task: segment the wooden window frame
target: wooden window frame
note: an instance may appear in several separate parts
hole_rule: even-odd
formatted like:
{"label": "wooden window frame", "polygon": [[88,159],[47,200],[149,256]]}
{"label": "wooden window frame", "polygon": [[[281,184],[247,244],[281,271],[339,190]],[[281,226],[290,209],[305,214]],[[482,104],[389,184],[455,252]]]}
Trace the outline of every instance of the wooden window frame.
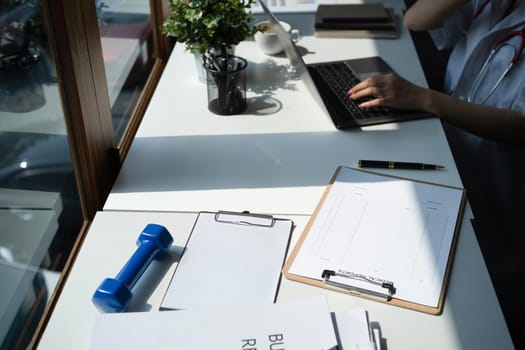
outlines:
{"label": "wooden window frame", "polygon": [[61,97],[72,162],[74,168],[84,222],[55,289],[33,336],[29,348],[36,348],[87,232],[92,219],[98,210],[101,210],[125,158],[169,56],[173,45],[169,39],[160,33],[160,24],[167,18],[168,12],[167,0],[149,0],[150,5],[154,48],[154,64],[138,102],[118,146],[116,143],[111,120],[112,116],[101,46],[100,34],[94,0],[41,0],[43,21],[45,25],[50,49],[56,71],[58,88]]}

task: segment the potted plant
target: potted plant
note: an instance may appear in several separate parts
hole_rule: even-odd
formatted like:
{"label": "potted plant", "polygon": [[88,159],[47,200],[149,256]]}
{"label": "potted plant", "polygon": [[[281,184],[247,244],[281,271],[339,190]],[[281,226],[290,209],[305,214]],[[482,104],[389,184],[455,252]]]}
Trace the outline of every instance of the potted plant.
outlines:
{"label": "potted plant", "polygon": [[237,57],[231,53],[235,45],[245,39],[254,35],[259,29],[252,26],[253,18],[251,7],[256,0],[169,0],[171,15],[162,25],[162,30],[165,35],[175,37],[178,42],[184,43],[187,51],[198,53],[207,72],[209,110],[219,114],[235,114],[241,112],[246,107],[245,90],[245,70],[247,63],[243,58]]}

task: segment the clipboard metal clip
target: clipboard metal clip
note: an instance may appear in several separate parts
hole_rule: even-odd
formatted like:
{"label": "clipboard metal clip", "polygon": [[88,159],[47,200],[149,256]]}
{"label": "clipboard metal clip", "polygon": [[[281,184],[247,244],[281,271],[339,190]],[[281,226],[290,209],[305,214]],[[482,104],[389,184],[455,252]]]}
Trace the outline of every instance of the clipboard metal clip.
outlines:
{"label": "clipboard metal clip", "polygon": [[[324,269],[322,273],[322,277],[325,284],[348,290],[350,292],[354,292],[366,294],[378,297],[384,298],[388,301],[390,301],[395,293],[396,289],[393,282],[374,277],[352,272],[344,270],[339,270],[337,271]],[[331,280],[330,277],[342,277],[357,281],[369,283],[372,286],[381,288],[386,290],[385,292],[343,283]]]}
{"label": "clipboard metal clip", "polygon": [[272,215],[258,214],[254,214],[247,212],[245,212],[217,211],[214,218],[216,222],[232,224],[240,225],[244,225],[266,227],[273,227],[275,223],[275,219]]}

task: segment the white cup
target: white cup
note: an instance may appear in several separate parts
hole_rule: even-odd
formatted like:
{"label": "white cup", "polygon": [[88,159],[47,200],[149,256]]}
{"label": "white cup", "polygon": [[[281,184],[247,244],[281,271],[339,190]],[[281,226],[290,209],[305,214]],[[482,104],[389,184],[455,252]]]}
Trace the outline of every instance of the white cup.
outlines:
{"label": "white cup", "polygon": [[[259,28],[264,28],[263,32],[258,32],[254,35],[254,39],[259,48],[267,55],[274,55],[278,54],[283,51],[283,49],[279,42],[278,38],[275,32],[272,28],[269,21],[256,22],[255,26]],[[301,36],[301,32],[297,29],[292,29],[290,25],[286,22],[280,21],[280,23],[284,29],[291,37],[294,42],[300,41]]]}

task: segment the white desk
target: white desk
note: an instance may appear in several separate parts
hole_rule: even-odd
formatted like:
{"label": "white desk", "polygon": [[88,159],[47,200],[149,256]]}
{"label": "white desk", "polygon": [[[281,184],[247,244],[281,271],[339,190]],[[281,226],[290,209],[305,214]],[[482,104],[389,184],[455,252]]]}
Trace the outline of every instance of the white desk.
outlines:
{"label": "white desk", "polygon": [[[278,293],[278,302],[324,293],[327,297],[332,311],[342,311],[354,307],[363,307],[369,311],[371,321],[379,323],[389,350],[402,349],[512,349],[512,343],[484,265],[471,226],[465,223],[460,234],[443,313],[439,317],[325,290],[320,288],[283,279]],[[91,296],[102,280],[107,277],[114,277],[136,249],[135,240],[147,223],[163,224],[171,232],[175,239],[171,257],[153,263],[134,288],[134,299],[128,311],[142,311],[157,310],[176,266],[177,257],[189,234],[196,217],[196,213],[126,212],[111,212],[105,211],[97,214],[41,340],[38,349],[89,349],[94,318],[98,311],[91,302]],[[294,230],[291,246],[295,244],[307,221],[308,216],[285,216],[294,220],[298,228]]]}
{"label": "white desk", "polygon": [[[104,210],[154,210],[161,211],[248,210],[256,212],[299,214],[311,214],[332,173],[338,165],[355,165],[358,159],[384,159],[418,161],[441,164],[447,167],[446,171],[430,172],[396,171],[396,174],[461,187],[461,182],[439,120],[431,119],[391,124],[339,132],[310,96],[303,83],[292,75],[287,58],[266,56],[260,52],[253,41],[246,41],[237,48],[236,54],[248,58],[248,109],[243,115],[219,116],[207,111],[206,86],[199,81],[193,56],[183,51],[183,45],[178,45],[172,54],[117,180],[104,206]],[[317,39],[311,36],[302,39],[299,45],[310,52],[304,56],[308,62],[380,55],[399,73],[415,83],[426,85],[409,32],[404,29],[399,40],[334,39]],[[280,109],[272,114],[271,101]]]}
{"label": "white desk", "polygon": [[[286,58],[264,56],[250,40],[237,47],[237,55],[248,58],[248,111],[238,116],[217,116],[207,111],[206,86],[199,81],[193,57],[178,44],[169,61],[115,185],[104,207],[95,220],[39,346],[44,349],[88,348],[95,309],[89,299],[103,277],[114,276],[135,249],[135,238],[148,222],[164,223],[175,236],[175,244],[182,245],[191,229],[196,212],[203,210],[249,210],[253,212],[274,213],[294,219],[298,225],[292,246],[318,201],[337,165],[355,165],[358,159],[371,158],[430,162],[445,165],[446,171],[391,171],[399,175],[461,187],[461,182],[439,121],[430,119],[364,128],[360,130],[338,131],[310,97],[304,85],[291,74]],[[361,299],[285,280],[281,285],[278,302],[319,293],[327,294],[334,311],[354,306],[363,306],[370,311],[371,319],[380,323],[389,349],[512,349],[512,343],[469,220],[471,213],[467,208],[460,234],[443,314],[433,316]],[[309,52],[305,57],[308,62],[380,55],[401,75],[418,84],[426,85],[409,33],[402,29],[400,40],[327,39],[303,38],[299,44]],[[157,275],[142,294],[145,304],[133,306],[133,310],[157,309],[174,267],[168,262],[156,265]],[[168,214],[163,211],[180,212]]]}

